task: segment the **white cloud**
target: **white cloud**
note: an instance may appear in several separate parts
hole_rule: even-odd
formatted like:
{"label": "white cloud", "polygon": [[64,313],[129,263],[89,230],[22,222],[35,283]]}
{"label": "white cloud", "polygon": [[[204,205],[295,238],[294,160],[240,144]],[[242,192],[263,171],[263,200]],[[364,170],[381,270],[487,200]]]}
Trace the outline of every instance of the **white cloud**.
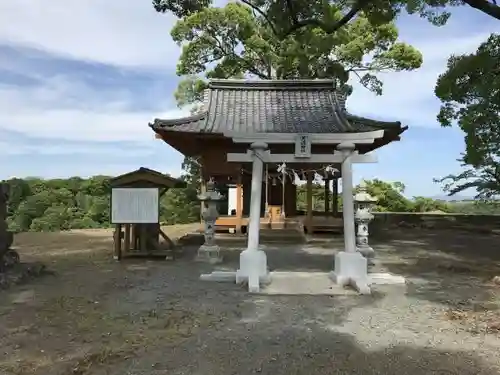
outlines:
{"label": "white cloud", "polygon": [[176,18],[168,14],[160,14],[155,11],[150,1],[138,0],[96,0],[74,1],[57,0],[43,1],[23,0],[7,1],[0,1],[0,43],[28,46],[75,59],[124,66],[147,67],[158,67],[175,66],[179,51],[170,37],[170,30]]}
{"label": "white cloud", "polygon": [[167,166],[163,163],[147,163],[149,164],[129,162],[125,163],[121,162],[106,162],[100,163],[97,167],[92,164],[81,162],[70,164],[58,164],[57,169],[48,163],[42,166],[38,165],[34,166],[30,164],[23,165],[21,169],[19,165],[12,166],[8,165],[0,170],[0,179],[8,179],[16,177],[21,178],[31,176],[37,176],[49,179],[54,178],[68,178],[72,176],[78,176],[83,178],[87,178],[98,174],[101,175],[115,176],[127,173],[133,170],[146,166],[151,169],[158,171],[162,173],[167,173],[174,177],[179,177],[181,174],[181,163],[171,164]]}
{"label": "white cloud", "polygon": [[[29,155],[33,156],[37,155],[46,156],[62,156],[70,154],[72,156],[92,155],[97,157],[113,155],[118,155],[125,151],[128,158],[136,156],[150,156],[154,154],[153,148],[141,147],[125,148],[114,145],[104,144],[66,144],[67,143],[55,144],[51,143],[49,144],[23,143],[0,141],[0,156],[12,156]],[[138,146],[142,144],[138,142],[135,146]]]}
{"label": "white cloud", "polygon": [[[156,13],[148,0],[89,0],[82,2],[69,2],[62,0],[52,0],[44,2],[27,0],[11,1],[0,1],[0,43],[5,42],[37,47],[45,51],[82,60],[106,63],[122,66],[146,68],[157,67],[172,69],[180,51],[171,40],[169,33],[174,17]],[[132,111],[135,93],[115,91],[99,92],[81,82],[62,76],[44,79],[36,70],[28,73],[38,79],[42,78],[43,86],[35,87],[0,86],[0,128],[35,137],[81,141],[150,141],[155,134],[146,126],[154,117],[173,118],[187,115],[187,111],[173,108],[169,98],[159,98],[159,107],[164,103],[163,112]],[[424,66],[416,72],[390,73],[382,75],[384,83],[384,95],[378,98],[363,88],[357,87],[348,104],[350,111],[356,114],[388,119],[400,120],[411,126],[437,126],[435,120],[438,104],[433,98],[433,89],[436,78],[445,69],[446,59],[453,53],[472,51],[487,37],[484,33],[475,34],[466,30],[458,32],[452,38],[446,28],[433,28],[432,38],[427,35],[422,39],[418,26],[406,31],[407,41],[421,50],[424,56]]]}
{"label": "white cloud", "polygon": [[[423,40],[414,35],[412,39],[407,41],[422,52],[424,61],[420,69],[411,72],[385,73],[378,75],[384,84],[382,96],[377,96],[361,86],[355,78],[350,79],[355,88],[353,94],[348,101],[349,112],[368,117],[373,116],[379,119],[398,120],[410,126],[437,127],[436,116],[439,109],[439,101],[434,95],[434,89],[438,76],[446,71],[447,59],[453,54],[461,54],[474,52],[480,44],[486,40],[489,34],[463,31],[462,36],[449,37],[445,29],[436,28],[435,37]],[[447,36],[440,38],[440,33]]]}
{"label": "white cloud", "polygon": [[180,109],[173,107],[169,98],[158,99],[158,104],[165,103],[163,111],[154,112],[150,111],[133,111],[129,108],[134,108],[134,97],[129,94],[118,91],[109,91],[104,94],[87,86],[80,82],[57,78],[45,80],[45,85],[40,87],[0,86],[0,129],[16,132],[32,137],[77,141],[147,141],[154,138],[154,133],[146,125],[156,117],[163,118],[178,118],[189,114],[189,109]]}

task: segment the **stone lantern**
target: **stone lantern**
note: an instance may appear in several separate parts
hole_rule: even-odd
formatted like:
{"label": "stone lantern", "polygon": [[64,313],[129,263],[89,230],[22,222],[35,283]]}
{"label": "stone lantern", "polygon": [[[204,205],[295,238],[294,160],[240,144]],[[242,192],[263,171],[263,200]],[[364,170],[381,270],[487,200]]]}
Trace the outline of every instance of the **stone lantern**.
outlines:
{"label": "stone lantern", "polygon": [[223,199],[222,195],[215,191],[215,183],[211,178],[206,187],[206,192],[202,193],[198,197],[204,207],[202,211],[202,218],[204,222],[204,244],[200,246],[197,256],[197,260],[207,262],[212,264],[219,263],[223,260],[220,256],[220,248],[215,242],[215,224],[219,214],[217,206],[217,203]]}
{"label": "stone lantern", "polygon": [[368,259],[369,263],[373,264],[372,258],[374,257],[375,253],[373,249],[369,245],[368,239],[369,235],[368,226],[373,218],[372,210],[377,200],[368,193],[366,188],[366,184],[363,180],[359,186],[359,192],[354,196],[355,210],[355,221],[357,225],[356,240],[356,245],[357,249],[364,257]]}

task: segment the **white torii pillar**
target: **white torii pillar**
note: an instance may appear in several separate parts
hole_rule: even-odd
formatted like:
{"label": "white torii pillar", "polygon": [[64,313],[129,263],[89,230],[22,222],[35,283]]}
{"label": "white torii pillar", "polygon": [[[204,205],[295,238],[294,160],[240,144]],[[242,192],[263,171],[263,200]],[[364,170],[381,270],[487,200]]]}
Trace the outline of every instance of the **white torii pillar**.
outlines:
{"label": "white torii pillar", "polygon": [[253,142],[250,147],[252,162],[251,196],[250,201],[250,216],[248,230],[248,238],[247,247],[240,255],[240,267],[236,273],[236,283],[248,282],[248,287],[250,292],[259,292],[261,283],[267,283],[271,280],[267,266],[267,258],[265,252],[259,249],[260,222],[261,210],[262,187],[264,167],[264,161],[267,157],[268,151],[268,145],[263,142]]}
{"label": "white torii pillar", "polygon": [[269,160],[269,153],[267,143],[260,141],[252,143],[247,153],[240,155],[245,162],[252,162],[251,196],[250,203],[250,218],[248,228],[248,233],[247,248],[240,253],[240,260],[239,269],[235,272],[219,271],[215,271],[210,274],[201,274],[200,279],[206,281],[236,281],[236,283],[242,283],[247,282],[249,292],[259,292],[261,284],[269,283],[271,279],[267,266],[267,257],[264,251],[259,250],[260,218],[263,176],[264,168],[264,160]]}
{"label": "white torii pillar", "polygon": [[345,286],[350,285],[362,294],[371,294],[370,286],[371,282],[368,276],[368,268],[367,259],[360,254],[356,249],[354,210],[353,187],[353,177],[352,168],[355,146],[353,143],[342,143],[337,148],[336,154],[342,155],[343,159],[341,167],[342,185],[343,218],[344,234],[344,250],[335,255],[335,264],[334,269],[330,275],[334,282],[340,285]]}

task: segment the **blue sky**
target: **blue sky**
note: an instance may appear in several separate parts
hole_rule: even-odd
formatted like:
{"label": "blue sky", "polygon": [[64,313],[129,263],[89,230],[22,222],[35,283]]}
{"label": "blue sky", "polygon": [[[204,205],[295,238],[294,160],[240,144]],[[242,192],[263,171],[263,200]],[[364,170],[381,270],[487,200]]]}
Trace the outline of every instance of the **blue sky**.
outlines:
{"label": "blue sky", "polygon": [[[34,2],[26,0],[0,2],[0,166],[0,179],[16,176],[68,177],[73,175],[118,174],[143,166],[179,176],[182,156],[154,137],[147,125],[154,117],[175,118],[187,112],[176,108],[173,93],[179,80],[175,73],[175,66],[180,50],[170,39],[169,31],[175,21],[172,16],[156,14],[148,1],[128,0],[126,8],[120,0],[90,0],[69,5],[66,1]],[[455,13],[447,27],[436,28],[415,16],[402,18],[399,22],[401,39],[419,48],[424,56],[424,65],[418,72],[383,74],[384,96],[377,97],[358,86],[348,102],[348,108],[354,114],[388,120],[399,120],[410,127],[400,142],[394,143],[377,151],[379,163],[355,166],[355,180],[376,178],[405,182],[408,196],[441,194],[440,187],[432,182],[433,178],[460,171],[460,165],[456,160],[464,149],[463,136],[458,129],[441,129],[435,120],[440,104],[432,93],[437,76],[444,71],[448,55],[474,51],[490,32],[500,32],[500,24],[474,10],[462,9]]]}

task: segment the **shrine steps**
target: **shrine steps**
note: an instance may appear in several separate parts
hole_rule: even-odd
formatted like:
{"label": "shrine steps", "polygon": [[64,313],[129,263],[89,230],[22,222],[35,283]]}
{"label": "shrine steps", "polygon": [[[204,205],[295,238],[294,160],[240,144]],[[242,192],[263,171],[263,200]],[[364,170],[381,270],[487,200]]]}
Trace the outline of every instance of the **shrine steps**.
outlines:
{"label": "shrine steps", "polygon": [[[304,233],[295,228],[274,229],[264,228],[260,228],[260,243],[265,245],[268,244],[296,244],[305,243],[306,239]],[[247,244],[247,234],[216,233],[216,240],[221,246],[226,245],[233,245],[241,246]]]}

